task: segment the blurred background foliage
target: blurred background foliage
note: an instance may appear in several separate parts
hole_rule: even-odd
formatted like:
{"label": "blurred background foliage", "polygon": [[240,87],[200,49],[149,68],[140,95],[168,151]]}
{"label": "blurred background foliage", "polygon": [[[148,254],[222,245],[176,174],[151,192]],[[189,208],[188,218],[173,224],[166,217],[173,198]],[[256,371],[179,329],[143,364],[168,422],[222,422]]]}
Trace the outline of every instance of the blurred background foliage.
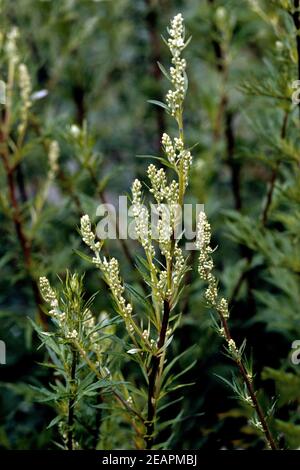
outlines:
{"label": "blurred background foliage", "polygon": [[[163,98],[167,86],[156,63],[169,60],[161,36],[174,12],[182,11],[192,41],[187,51],[189,89],[185,112],[187,140],[194,148],[194,161],[188,200],[204,204],[213,227],[217,266],[225,295],[231,299],[231,320],[234,333],[240,341],[247,337],[247,351],[253,355],[258,384],[276,401],[274,427],[283,447],[298,448],[300,443],[299,400],[299,367],[290,362],[291,343],[299,338],[300,268],[299,111],[291,103],[292,81],[299,79],[295,2],[291,0],[261,1],[247,0],[59,0],[1,0],[1,44],[14,25],[19,29],[18,49],[21,60],[28,66],[36,99],[31,108],[25,139],[13,176],[24,232],[30,243],[30,267],[24,261],[24,254],[15,230],[4,165],[0,164],[0,319],[0,337],[7,345],[7,365],[0,365],[0,449],[55,449],[56,430],[46,427],[55,415],[52,409],[38,402],[32,385],[39,386],[49,381],[49,371],[38,365],[46,359],[28,318],[36,318],[40,301],[34,286],[39,275],[47,275],[55,286],[59,283],[56,274],[64,278],[66,268],[86,273],[85,282],[88,296],[99,290],[95,303],[97,312],[112,311],[109,297],[95,270],[73,252],[81,242],[76,230],[81,214],[88,213],[96,220],[96,206],[103,201],[115,202],[119,194],[126,194],[133,177],[143,177],[148,160],[136,157],[140,155],[160,155],[160,136],[171,124],[162,109],[149,104],[147,100]],[[195,270],[188,274],[189,286],[182,304],[183,322],[173,346],[174,355],[195,344],[190,360],[197,360],[185,382],[196,382],[184,392],[183,417],[175,426],[171,447],[185,449],[262,448],[262,440],[248,424],[246,411],[232,396],[232,392],[216,375],[231,377],[232,365],[223,353],[219,340],[210,326],[210,314],[203,302],[203,288]],[[122,276],[136,284],[136,272],[130,268],[136,248],[134,242],[109,241],[109,250],[121,260]],[[38,210],[47,173],[49,144],[54,138],[60,145],[59,168],[42,210]],[[99,448],[130,447],[130,439],[124,439],[123,423],[105,421],[105,425],[113,440],[98,443]],[[7,79],[5,50],[1,47],[0,80]],[[18,114],[17,98],[13,106],[13,116]]]}

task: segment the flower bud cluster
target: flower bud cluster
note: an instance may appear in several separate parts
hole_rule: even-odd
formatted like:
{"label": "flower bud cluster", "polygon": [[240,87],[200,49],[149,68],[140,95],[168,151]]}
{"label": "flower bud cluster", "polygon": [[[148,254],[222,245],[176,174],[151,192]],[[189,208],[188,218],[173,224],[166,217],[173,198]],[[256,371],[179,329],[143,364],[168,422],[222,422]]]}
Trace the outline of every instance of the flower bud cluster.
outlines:
{"label": "flower bud cluster", "polygon": [[220,315],[225,319],[229,318],[229,312],[227,300],[224,298],[219,299],[218,284],[216,279],[212,272],[214,265],[211,256],[213,250],[210,245],[211,237],[211,227],[204,212],[200,212],[197,227],[197,236],[196,247],[200,250],[198,267],[198,271],[201,279],[207,282],[208,286],[205,292],[205,297],[208,303],[217,310]]}
{"label": "flower bud cluster", "polygon": [[166,97],[166,101],[172,116],[176,117],[181,111],[185,93],[185,78],[186,60],[181,58],[181,53],[185,46],[185,33],[184,29],[183,18],[181,14],[177,14],[171,22],[171,26],[168,31],[169,34],[168,43],[169,48],[172,55],[172,66],[170,69],[170,77],[173,89],[168,91]]}
{"label": "flower bud cluster", "polygon": [[88,215],[81,216],[81,235],[83,240],[91,249],[95,255],[93,261],[100,270],[101,270],[119,308],[119,313],[126,319],[130,319],[133,308],[131,304],[127,303],[123,295],[124,287],[120,279],[119,264],[115,257],[108,260],[104,257],[102,261],[100,256],[101,244],[100,242],[95,242],[96,237],[91,228],[91,223]]}
{"label": "flower bud cluster", "polygon": [[32,90],[30,75],[29,75],[27,67],[23,62],[19,66],[19,83],[21,98],[21,102],[22,104],[20,114],[20,123],[18,128],[19,134],[22,134],[25,130],[28,118],[28,113],[32,103],[30,98]]}
{"label": "flower bud cluster", "polygon": [[50,144],[48,156],[49,165],[49,169],[48,176],[49,180],[53,180],[58,170],[58,160],[60,151],[59,146],[57,141],[52,141]]}
{"label": "flower bud cluster", "polygon": [[183,182],[185,189],[188,184],[188,180],[189,172],[192,162],[192,156],[189,150],[184,149],[184,144],[181,138],[175,138],[173,142],[171,138],[168,134],[164,133],[162,137],[162,145],[167,158],[169,162],[173,165],[175,169],[178,173],[182,173]]}

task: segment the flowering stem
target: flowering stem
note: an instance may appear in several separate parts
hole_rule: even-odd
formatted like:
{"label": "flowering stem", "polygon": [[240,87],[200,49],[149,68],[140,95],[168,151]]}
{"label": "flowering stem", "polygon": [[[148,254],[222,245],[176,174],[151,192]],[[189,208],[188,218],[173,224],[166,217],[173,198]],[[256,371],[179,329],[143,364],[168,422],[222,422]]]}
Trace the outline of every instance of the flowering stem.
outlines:
{"label": "flowering stem", "polygon": [[[267,441],[269,445],[272,450],[277,450],[277,445],[270,430],[268,425],[263,411],[257,398],[256,393],[253,386],[252,380],[249,376],[247,372],[243,362],[241,358],[236,357],[234,359],[239,370],[243,380],[247,388],[248,392],[253,404],[260,422]],[[228,324],[227,320],[224,316],[221,311],[218,310],[218,312],[224,332],[225,338],[228,344],[232,341],[232,336]]]}
{"label": "flowering stem", "polygon": [[[178,178],[179,176],[179,192],[178,201],[179,207],[183,205],[184,194],[185,190],[185,185],[183,171],[183,161],[181,161],[180,164]],[[179,137],[183,143],[184,141],[183,120],[183,118],[182,111],[180,111],[177,118]]]}
{"label": "flowering stem", "polygon": [[[181,58],[181,53],[184,46],[184,28],[182,15],[178,14],[171,23],[171,28],[168,30],[170,35],[168,42],[172,57],[172,66],[170,69],[170,74],[171,80],[174,90],[169,90],[166,99],[170,112],[176,121],[178,126],[178,138],[174,139],[175,148],[168,134],[164,134],[162,138],[163,146],[168,158],[175,164],[174,168],[178,177],[178,194],[176,204],[182,209],[187,181],[188,172],[191,161],[191,156],[189,151],[184,149],[183,110],[183,104],[185,92],[185,72],[186,64],[185,60]],[[162,311],[162,317],[158,334],[157,347],[158,351],[152,355],[148,372],[148,394],[147,407],[146,434],[144,438],[147,449],[151,449],[153,445],[155,426],[157,401],[160,393],[161,380],[160,380],[163,369],[165,353],[164,347],[166,340],[172,306],[172,285],[174,270],[174,263],[176,243],[175,236],[177,232],[176,221],[176,216],[174,226],[171,226],[170,241],[168,250],[162,252],[165,256],[167,292],[163,298]],[[154,169],[154,173],[152,182],[155,186],[155,175],[159,174]],[[176,148],[178,151],[179,145],[179,157],[176,163]],[[156,195],[160,201],[161,194]],[[153,172],[152,168],[149,175]]]}
{"label": "flowering stem", "polygon": [[[296,38],[297,58],[298,76],[298,80],[300,80],[300,0],[294,0],[294,11],[292,15],[292,16],[296,31]],[[300,117],[300,101],[298,105],[299,113],[299,119]]]}
{"label": "flowering stem", "polygon": [[15,64],[14,60],[10,60],[9,62],[8,69],[7,90],[6,103],[5,116],[3,126],[3,134],[7,137],[8,137],[10,130],[11,116],[12,100],[13,88],[15,72]]}
{"label": "flowering stem", "polygon": [[[133,258],[127,245],[124,239],[120,237],[120,230],[118,218],[116,218],[116,237],[130,266],[134,266],[135,262],[134,258]],[[89,172],[91,178],[96,188],[98,187],[98,184],[97,177],[91,165],[88,165],[87,168]],[[98,196],[101,201],[103,204],[107,204],[107,201],[105,193],[103,190],[97,189]],[[142,283],[139,278],[139,283],[143,290],[145,291],[145,287],[143,283]]]}
{"label": "flowering stem", "polygon": [[252,373],[251,369],[246,367],[243,361],[243,348],[238,349],[233,339],[228,325],[229,311],[228,302],[224,297],[220,298],[218,288],[218,282],[212,271],[214,266],[212,256],[213,250],[210,243],[211,239],[211,227],[204,212],[199,213],[199,219],[197,227],[197,247],[200,251],[198,271],[201,279],[207,282],[208,286],[205,293],[206,300],[209,306],[214,308],[220,318],[221,326],[219,333],[226,341],[230,356],[237,365],[249,395],[246,398],[242,396],[248,404],[250,402],[252,406],[255,410],[259,421],[259,428],[264,432],[267,442],[271,449],[278,449],[268,425],[263,411],[258,401],[252,382]]}
{"label": "flowering stem", "polygon": [[26,235],[22,219],[22,216],[17,197],[17,190],[14,176],[15,176],[16,165],[10,163],[10,156],[8,143],[10,134],[11,124],[11,115],[13,92],[15,73],[16,62],[15,57],[11,57],[8,64],[7,94],[5,112],[3,122],[0,131],[0,154],[6,175],[9,199],[12,210],[12,218],[15,228],[16,233],[23,255],[25,269],[30,280],[33,294],[37,309],[39,320],[46,330],[47,326],[47,319],[40,306],[42,302],[37,282],[32,274],[32,252],[31,241]]}
{"label": "flowering stem", "polygon": [[[42,302],[41,299],[37,282],[32,274],[32,255],[31,242],[26,236],[22,220],[21,211],[18,202],[16,192],[17,194],[14,176],[14,168],[12,168],[9,162],[9,154],[7,144],[7,139],[8,137],[4,131],[0,131],[0,154],[6,174],[9,198],[12,209],[12,218],[15,228],[16,233],[23,255],[25,269],[30,279],[32,290],[38,313],[38,318],[45,329],[47,326],[47,319],[40,306]],[[8,125],[4,127],[7,129]]]}

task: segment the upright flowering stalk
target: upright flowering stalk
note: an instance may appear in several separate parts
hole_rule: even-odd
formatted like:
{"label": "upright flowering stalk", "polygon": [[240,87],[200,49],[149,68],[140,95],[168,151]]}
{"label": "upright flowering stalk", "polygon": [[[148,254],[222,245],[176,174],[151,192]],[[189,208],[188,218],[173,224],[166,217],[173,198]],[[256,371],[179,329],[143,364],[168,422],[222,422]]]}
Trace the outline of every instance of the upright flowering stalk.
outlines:
{"label": "upright flowering stalk", "polygon": [[169,310],[174,307],[179,285],[185,270],[185,264],[182,252],[178,245],[180,233],[178,223],[179,216],[181,215],[185,191],[188,184],[188,175],[192,160],[191,152],[184,146],[183,119],[183,106],[187,83],[186,74],[186,60],[180,56],[186,46],[183,16],[179,14],[174,17],[168,30],[169,36],[167,43],[171,52],[172,62],[169,74],[165,73],[172,85],[166,96],[166,103],[169,114],[175,118],[178,126],[178,135],[172,139],[168,134],[164,133],[162,137],[162,145],[166,160],[166,166],[171,167],[176,175],[176,179],[168,180],[166,172],[163,168],[158,168],[153,164],[149,165],[147,173],[150,183],[150,192],[154,198],[158,215],[158,222],[156,228],[156,236],[160,252],[165,260],[165,269],[161,269],[154,261],[156,253],[152,238],[153,233],[149,224],[150,215],[149,209],[142,205],[143,196],[142,191],[142,184],[139,180],[135,180],[132,187],[133,205],[137,234],[145,252],[151,276],[151,282],[152,296],[158,321],[156,327],[160,332],[163,302],[167,302]]}
{"label": "upright flowering stalk", "polygon": [[178,14],[174,17],[168,30],[169,36],[167,43],[171,53],[172,66],[167,77],[171,83],[171,87],[166,96],[166,104],[160,103],[176,121],[178,126],[178,135],[173,138],[165,133],[162,137],[162,146],[165,156],[164,165],[174,171],[174,177],[170,181],[164,168],[158,168],[152,163],[147,172],[150,183],[150,193],[156,205],[157,219],[154,236],[150,220],[150,207],[143,204],[142,182],[136,179],[132,186],[132,205],[136,234],[145,254],[145,258],[142,263],[148,274],[143,270],[143,278],[150,291],[152,303],[146,301],[148,314],[137,318],[131,303],[126,300],[124,285],[120,277],[118,261],[113,257],[110,261],[101,256],[101,242],[96,242],[89,218],[86,214],[81,220],[81,233],[83,240],[94,253],[93,261],[100,270],[113,295],[117,311],[124,320],[126,328],[134,346],[128,353],[135,354],[144,374],[147,378],[147,398],[146,409],[143,405],[141,413],[144,417],[144,441],[147,448],[151,449],[156,434],[157,412],[158,403],[166,393],[163,393],[163,374],[166,361],[166,351],[179,320],[178,314],[171,313],[177,304],[182,281],[187,269],[186,260],[179,245],[180,237],[180,229],[178,221],[181,214],[192,158],[190,151],[185,147],[183,127],[183,104],[187,86],[186,71],[186,60],[180,56],[187,44],[182,14]]}
{"label": "upright flowering stalk", "polygon": [[243,383],[242,387],[235,383],[231,385],[238,396],[242,401],[253,408],[254,412],[254,416],[252,422],[257,429],[264,433],[268,446],[273,450],[277,449],[277,445],[272,435],[265,415],[258,400],[256,392],[253,383],[253,374],[251,364],[243,357],[245,342],[238,348],[231,334],[228,323],[229,315],[228,301],[219,295],[218,284],[217,280],[213,273],[213,263],[212,256],[213,250],[211,246],[211,227],[204,212],[200,212],[197,228],[197,247],[200,251],[198,270],[201,279],[207,283],[207,288],[205,292],[205,297],[208,304],[211,307],[217,312],[219,319],[219,324],[216,324],[216,328],[219,335],[226,341],[228,354],[236,364],[240,373]]}
{"label": "upright flowering stalk", "polygon": [[59,169],[59,164],[58,162],[59,158],[60,150],[58,142],[54,140],[50,142],[48,153],[48,169],[47,176],[42,187],[38,196],[36,199],[31,211],[33,221],[33,225],[39,222],[39,217],[46,202],[48,197],[49,191],[54,181]]}
{"label": "upright flowering stalk", "polygon": [[[164,133],[162,137],[162,144],[168,166],[174,170],[177,177],[169,182],[165,170],[152,164],[148,168],[148,175],[150,182],[150,191],[156,202],[159,219],[157,225],[157,239],[160,252],[164,259],[163,268],[154,261],[155,249],[149,236],[149,214],[147,209],[139,210],[142,204],[141,184],[137,179],[132,186],[133,205],[136,209],[135,218],[138,235],[147,257],[151,280],[150,284],[155,315],[152,321],[157,338],[156,343],[157,349],[153,351],[147,372],[148,378],[148,396],[145,440],[147,448],[152,447],[155,430],[156,412],[161,392],[161,378],[163,371],[167,344],[169,339],[174,332],[176,323],[170,322],[170,315],[178,300],[178,294],[182,279],[186,271],[186,263],[181,249],[178,245],[178,216],[181,215],[185,191],[188,184],[188,176],[192,159],[190,151],[184,146],[183,117],[183,106],[187,83],[186,74],[186,61],[181,56],[183,50],[186,46],[183,16],[179,14],[174,17],[168,30],[169,36],[167,43],[172,57],[172,65],[167,75],[173,87],[167,92],[166,101],[168,112],[176,120],[178,127],[178,135],[172,139],[168,134]],[[147,234],[145,238],[139,234]]]}
{"label": "upright flowering stalk", "polygon": [[[82,436],[81,421],[85,414],[89,414],[88,408],[95,403],[100,403],[105,399],[109,401],[110,395],[114,396],[121,405],[121,409],[130,410],[130,405],[114,389],[115,382],[110,362],[112,356],[108,354],[108,350],[112,347],[115,324],[109,321],[105,312],[101,314],[97,323],[91,310],[93,298],[87,301],[84,300],[83,278],[76,274],[67,273],[62,291],[59,295],[51,286],[46,277],[41,277],[39,282],[41,295],[48,306],[48,313],[54,325],[51,333],[42,331],[38,326],[34,325],[42,342],[48,349],[52,362],[51,366],[55,371],[55,383],[51,384],[50,389],[43,389],[39,390],[44,400],[53,404],[57,412],[57,416],[52,424],[57,424],[64,448],[70,450],[82,448],[80,440]],[[95,419],[93,432],[98,440],[100,423]],[[90,429],[93,429],[93,423],[90,423]]]}
{"label": "upright flowering stalk", "polygon": [[19,85],[20,89],[21,101],[20,123],[18,127],[18,131],[19,135],[18,140],[18,145],[20,146],[23,140],[27,125],[29,110],[32,104],[30,96],[32,91],[31,80],[27,67],[23,62],[19,66]]}
{"label": "upright flowering stalk", "polygon": [[72,450],[80,447],[77,437],[76,421],[80,411],[80,392],[79,385],[81,380],[87,380],[87,375],[82,366],[81,351],[88,349],[96,353],[98,360],[100,355],[99,344],[99,335],[93,322],[93,317],[89,309],[89,304],[84,303],[82,280],[76,275],[67,274],[64,297],[60,298],[51,286],[46,277],[41,277],[39,282],[41,295],[50,308],[48,312],[55,325],[55,332],[51,334],[43,332],[36,327],[42,341],[52,353],[53,368],[57,368],[56,375],[60,378],[56,378],[56,383],[51,386],[52,394],[45,390],[41,391],[48,400],[54,402],[58,415],[55,421],[58,426],[64,448],[68,450]]}
{"label": "upright flowering stalk", "polygon": [[[38,316],[40,322],[45,324],[45,317],[40,307],[41,301],[38,285],[36,278],[34,266],[33,239],[33,232],[27,227],[32,225],[27,223],[26,216],[28,212],[23,210],[22,202],[19,197],[19,192],[24,193],[24,198],[28,204],[26,192],[19,188],[20,184],[19,179],[16,175],[22,164],[27,152],[23,152],[24,141],[28,125],[29,111],[31,107],[31,80],[26,65],[20,62],[18,47],[19,30],[14,27],[7,33],[4,43],[3,51],[5,60],[4,63],[7,64],[6,95],[4,106],[0,114],[0,157],[6,177],[6,188],[2,188],[4,192],[7,189],[7,198],[9,202],[10,209],[8,213],[14,226],[16,237],[22,253],[24,270],[26,275],[30,282]],[[18,78],[19,92],[18,94],[15,85]],[[20,106],[15,105],[20,100]],[[22,186],[26,187],[23,181]]]}
{"label": "upright flowering stalk", "polygon": [[83,241],[87,244],[94,254],[92,261],[103,273],[104,279],[110,288],[117,308],[118,313],[122,316],[125,321],[126,327],[130,331],[134,323],[132,317],[132,305],[128,302],[126,302],[124,295],[124,287],[120,278],[119,267],[118,261],[114,258],[107,260],[105,256],[102,258],[100,254],[102,245],[98,240],[96,243],[96,237],[91,228],[91,223],[88,215],[81,216],[81,233]]}

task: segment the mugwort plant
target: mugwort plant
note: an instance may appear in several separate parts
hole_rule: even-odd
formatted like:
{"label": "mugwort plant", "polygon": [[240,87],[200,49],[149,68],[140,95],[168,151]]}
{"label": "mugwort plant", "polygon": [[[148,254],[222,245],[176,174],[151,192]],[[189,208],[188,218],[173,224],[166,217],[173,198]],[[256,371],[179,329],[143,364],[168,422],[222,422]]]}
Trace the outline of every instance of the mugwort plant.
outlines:
{"label": "mugwort plant", "polygon": [[[186,373],[198,374],[195,360],[178,372],[178,361],[189,353],[189,349],[179,354],[172,349],[173,340],[182,321],[181,303],[187,283],[187,275],[191,268],[188,255],[183,246],[185,233],[178,235],[178,214],[183,207],[193,158],[191,148],[186,144],[183,113],[188,84],[184,51],[189,44],[182,15],[178,14],[171,21],[166,41],[171,57],[171,65],[168,71],[159,63],[160,69],[171,85],[164,102],[153,101],[170,115],[176,125],[176,133],[163,133],[161,140],[163,156],[156,158],[161,166],[151,163],[147,170],[147,183],[135,178],[131,188],[132,204],[136,235],[141,249],[132,268],[138,270],[143,286],[133,287],[123,280],[118,259],[108,256],[103,239],[98,239],[88,214],[82,215],[80,222],[80,235],[92,256],[78,253],[97,269],[111,294],[114,314],[102,313],[98,320],[93,312],[93,298],[85,301],[83,277],[68,273],[60,293],[54,290],[45,276],[40,278],[40,291],[49,308],[47,312],[53,321],[54,329],[47,332],[36,326],[41,341],[48,349],[51,361],[47,366],[54,369],[53,382],[48,389],[43,391],[44,399],[55,404],[57,416],[51,424],[59,426],[62,448],[73,449],[88,446],[104,446],[106,433],[122,420],[130,431],[135,448],[168,448],[172,438],[172,430],[184,417],[184,409],[175,416],[166,420],[164,410],[173,408],[182,398],[170,398],[182,387],[194,385],[182,381]],[[230,381],[223,379],[250,410],[251,422],[256,430],[264,436],[268,448],[277,449],[277,442],[272,433],[270,422],[274,406],[266,412],[260,402],[255,386],[255,377],[251,361],[245,357],[245,341],[238,347],[231,333],[228,301],[220,295],[212,257],[214,250],[211,244],[211,228],[204,211],[200,211],[197,220],[196,246],[199,251],[198,270],[201,281],[207,284],[204,297],[207,304],[214,312],[212,319],[214,327],[226,345],[226,353],[236,365],[237,375]],[[155,238],[151,235],[150,206],[154,201],[158,214]],[[134,365],[138,367],[133,376],[125,373]],[[87,428],[88,416],[92,417]]]}

